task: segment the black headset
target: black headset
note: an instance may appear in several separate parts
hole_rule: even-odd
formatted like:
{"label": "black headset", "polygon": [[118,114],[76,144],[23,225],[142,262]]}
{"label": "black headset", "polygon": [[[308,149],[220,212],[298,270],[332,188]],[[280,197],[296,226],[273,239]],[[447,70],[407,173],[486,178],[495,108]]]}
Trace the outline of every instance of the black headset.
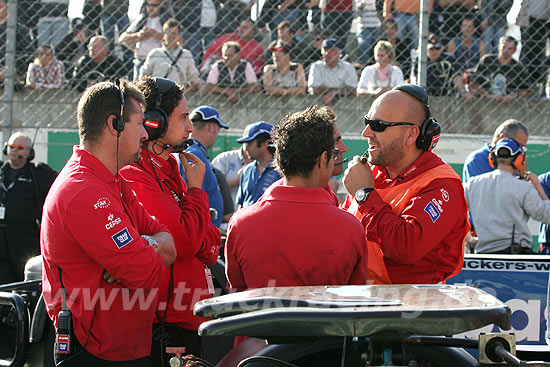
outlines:
{"label": "black headset", "polygon": [[163,95],[173,88],[178,86],[174,82],[168,79],[158,77],[154,79],[157,89],[157,97],[153,107],[147,109],[144,114],[144,126],[149,136],[148,140],[154,141],[164,136],[168,128],[168,117],[165,111],[161,108],[161,104]]}
{"label": "black headset", "polygon": [[430,151],[435,148],[439,140],[441,132],[441,126],[431,115],[428,102],[428,95],[423,87],[413,84],[403,84],[393,88],[393,90],[397,90],[402,91],[410,95],[422,103],[425,111],[425,118],[420,127],[420,132],[416,142],[416,147],[425,151]]}
{"label": "black headset", "polygon": [[[27,160],[28,162],[32,161],[35,157],[34,143],[32,143],[30,149],[28,157],[27,155]],[[7,152],[8,144],[9,143],[5,142],[2,151],[4,155],[5,155],[9,154]]]}
{"label": "black headset", "polygon": [[119,79],[115,79],[113,83],[115,87],[118,91],[119,93],[121,102],[120,107],[120,115],[115,117],[112,122],[113,126],[113,128],[117,131],[119,135],[124,129],[125,123],[123,115],[125,101],[124,94],[120,86],[120,81]]}

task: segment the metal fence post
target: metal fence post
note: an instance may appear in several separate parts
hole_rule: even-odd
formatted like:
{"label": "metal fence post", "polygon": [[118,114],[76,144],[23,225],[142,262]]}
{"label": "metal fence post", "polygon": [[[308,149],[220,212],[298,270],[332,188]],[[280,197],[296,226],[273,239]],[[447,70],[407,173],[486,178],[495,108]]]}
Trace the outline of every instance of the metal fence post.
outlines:
{"label": "metal fence post", "polygon": [[418,60],[419,64],[418,71],[418,82],[422,87],[426,88],[427,84],[427,48],[426,50],[429,27],[429,6],[430,0],[422,0],[420,9],[418,51]]}
{"label": "metal fence post", "polygon": [[6,52],[5,61],[4,100],[4,117],[2,127],[3,136],[2,138],[3,142],[7,142],[11,134],[13,117],[13,113],[15,73],[15,60],[16,38],[17,10],[17,0],[8,0],[7,4],[8,14],[6,32]]}

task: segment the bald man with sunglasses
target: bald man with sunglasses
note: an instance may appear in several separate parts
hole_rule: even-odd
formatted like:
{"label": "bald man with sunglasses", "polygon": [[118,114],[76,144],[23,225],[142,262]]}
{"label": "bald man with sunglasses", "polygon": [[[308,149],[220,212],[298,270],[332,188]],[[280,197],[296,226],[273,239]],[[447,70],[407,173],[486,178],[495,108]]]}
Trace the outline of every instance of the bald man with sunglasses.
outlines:
{"label": "bald man with sunglasses", "polygon": [[440,126],[431,116],[426,91],[417,85],[403,84],[378,97],[373,103],[365,119],[365,127],[362,133],[369,145],[367,162],[356,155],[344,175],[344,185],[349,194],[341,207],[354,214],[363,223],[369,248],[369,280],[379,283],[408,284],[433,284],[442,282],[460,271],[463,261],[463,245],[466,234],[470,228],[467,217],[467,207],[460,178],[442,159],[432,152],[439,138]]}

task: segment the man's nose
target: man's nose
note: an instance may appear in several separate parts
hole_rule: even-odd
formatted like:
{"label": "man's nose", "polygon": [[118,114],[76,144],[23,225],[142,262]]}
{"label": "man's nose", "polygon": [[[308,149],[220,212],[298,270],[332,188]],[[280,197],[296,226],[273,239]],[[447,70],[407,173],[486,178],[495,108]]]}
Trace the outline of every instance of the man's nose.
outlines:
{"label": "man's nose", "polygon": [[368,126],[369,125],[365,126],[362,132],[362,136],[366,138],[368,138],[374,136],[372,129]]}

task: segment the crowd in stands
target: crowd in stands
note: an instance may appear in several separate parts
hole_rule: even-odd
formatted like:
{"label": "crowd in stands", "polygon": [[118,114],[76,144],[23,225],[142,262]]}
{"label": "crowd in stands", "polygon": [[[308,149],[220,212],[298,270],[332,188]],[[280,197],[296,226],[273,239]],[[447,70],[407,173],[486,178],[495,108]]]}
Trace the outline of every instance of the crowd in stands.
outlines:
{"label": "crowd in stands", "polygon": [[[83,18],[67,19],[68,0],[30,2],[18,1],[16,52],[16,76],[20,86],[26,85],[30,89],[58,89],[64,86],[81,91],[98,81],[125,76],[133,80],[145,75],[165,77],[186,85],[186,91],[203,90],[227,95],[234,104],[241,93],[263,93],[275,95],[310,93],[327,95],[324,102],[329,103],[337,96],[352,94],[377,95],[405,81],[416,82],[419,68],[418,53],[418,33],[419,0],[344,0],[309,1],[267,0],[255,22],[250,19],[252,2],[228,0],[220,4],[211,1],[147,0],[143,2],[139,17],[131,23],[128,17],[128,1],[86,0],[83,9]],[[427,88],[431,95],[463,97],[467,102],[483,96],[507,103],[520,95],[540,95],[548,78],[548,59],[544,49],[550,32],[544,24],[550,17],[550,5],[542,1],[530,1],[520,12],[522,45],[519,61],[512,57],[520,41],[506,35],[507,26],[506,15],[512,7],[512,0],[431,0],[430,5],[427,75]],[[7,0],[0,0],[0,37],[6,38]],[[351,38],[351,22],[357,16],[356,43]],[[324,84],[319,84],[320,71],[325,68]],[[4,62],[6,50],[3,45],[0,57]],[[527,13],[527,21],[521,17]],[[2,70],[1,81],[6,73]]]}

